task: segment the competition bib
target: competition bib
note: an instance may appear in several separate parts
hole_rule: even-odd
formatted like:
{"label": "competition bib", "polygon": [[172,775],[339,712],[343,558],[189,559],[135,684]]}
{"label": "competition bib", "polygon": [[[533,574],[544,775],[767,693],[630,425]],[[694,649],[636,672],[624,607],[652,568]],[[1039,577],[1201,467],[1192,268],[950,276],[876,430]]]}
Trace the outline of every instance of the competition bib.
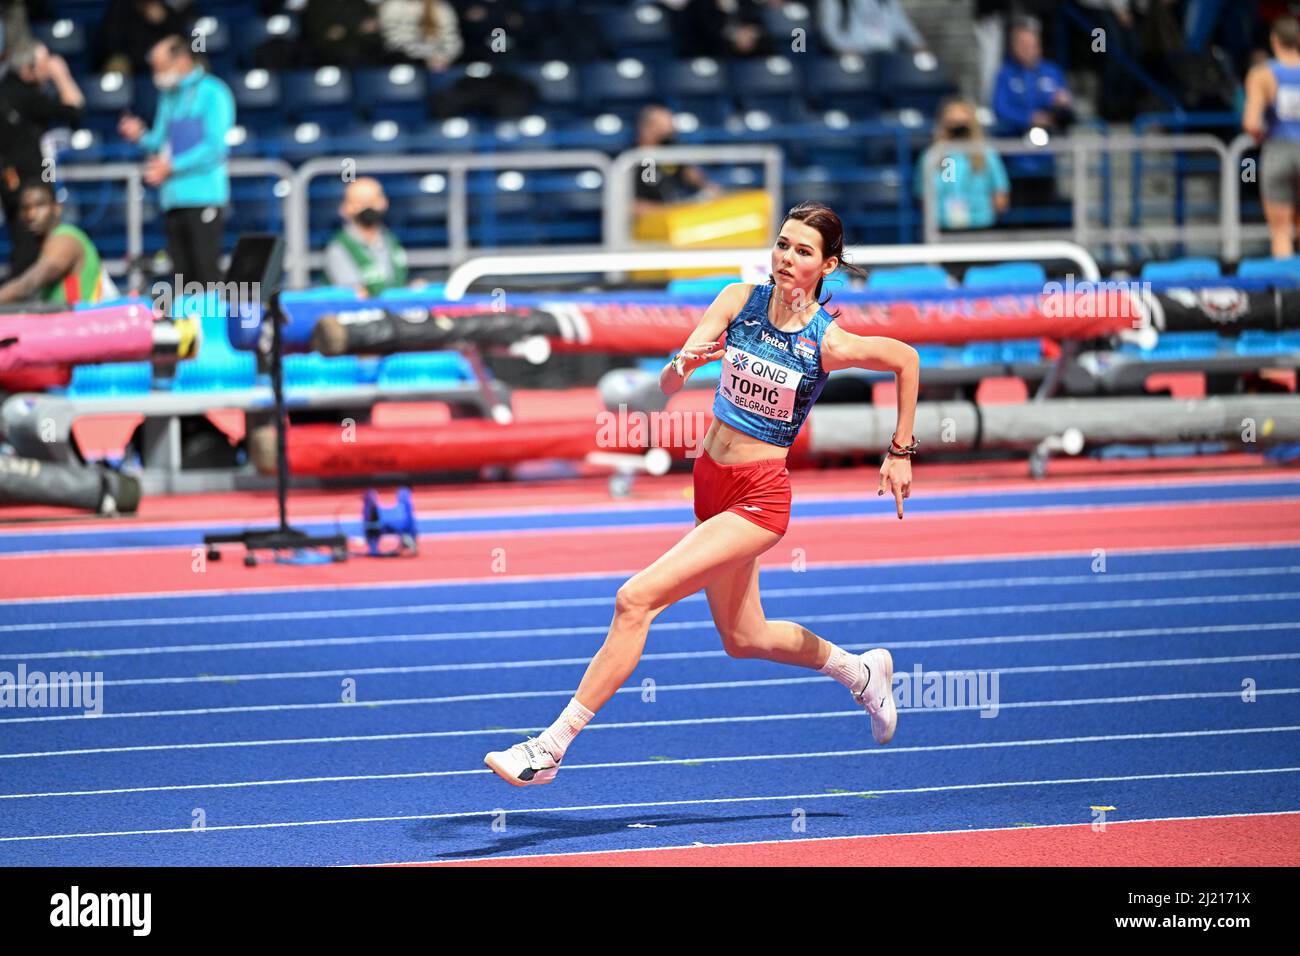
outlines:
{"label": "competition bib", "polygon": [[1274,106],[1275,112],[1279,119],[1290,121],[1300,120],[1300,86],[1279,86]]}
{"label": "competition bib", "polygon": [[771,419],[787,422],[792,421],[795,398],[803,373],[752,354],[742,349],[728,347],[724,357],[719,388],[723,397],[740,409],[753,412]]}

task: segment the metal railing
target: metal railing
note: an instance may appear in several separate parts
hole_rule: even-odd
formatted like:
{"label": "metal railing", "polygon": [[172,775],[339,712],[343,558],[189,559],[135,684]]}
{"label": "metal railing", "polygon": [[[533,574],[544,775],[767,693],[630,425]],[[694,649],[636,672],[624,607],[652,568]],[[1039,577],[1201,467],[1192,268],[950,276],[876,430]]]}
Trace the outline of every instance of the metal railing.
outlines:
{"label": "metal railing", "polygon": [[310,285],[310,270],[323,264],[324,254],[311,251],[309,190],[311,181],[323,175],[339,176],[345,169],[360,175],[392,173],[445,173],[447,177],[446,192],[448,200],[448,241],[445,249],[416,249],[407,251],[409,264],[417,267],[456,264],[470,258],[467,172],[489,170],[595,169],[602,175],[602,189],[608,186],[611,161],[606,154],[593,150],[515,152],[489,155],[455,154],[440,156],[348,156],[324,157],[306,162],[292,177],[290,215],[286,222],[286,256],[289,284],[296,289]]}
{"label": "metal railing", "polygon": [[[136,264],[143,253],[144,203],[143,165],[139,163],[81,164],[65,162],[58,165],[58,179],[63,182],[104,182],[123,181],[126,194],[125,217],[126,237],[126,257],[104,259],[103,265],[109,272],[118,275],[127,274],[129,284],[133,286],[139,283]],[[287,229],[289,224],[288,212],[291,195],[290,181],[294,174],[293,167],[283,160],[258,158],[238,158],[227,161],[230,179],[275,177],[284,182],[287,190],[281,197],[282,213]]]}
{"label": "metal railing", "polygon": [[[922,155],[924,238],[929,243],[945,243],[966,238],[955,232],[941,233],[939,226],[936,175],[941,157],[954,152],[975,153],[989,149],[1001,155],[1071,154],[1072,158],[1072,225],[1066,230],[1038,230],[1032,235],[1069,240],[1081,246],[1164,240],[1220,242],[1225,250],[1231,247],[1240,222],[1229,218],[1229,210],[1235,209],[1236,181],[1227,146],[1212,135],[1188,134],[1156,137],[1115,136],[1101,137],[1074,136],[1055,138],[1039,147],[1017,139],[993,139],[978,143],[934,143]],[[1096,155],[1106,161],[1112,153],[1142,153],[1166,151],[1200,151],[1213,153],[1221,162],[1219,181],[1219,218],[1217,223],[1193,224],[1181,223],[1115,227],[1108,218],[1103,226],[1094,226],[1090,220],[1089,160]],[[1025,238],[1028,233],[1023,230],[981,231],[979,241]]]}
{"label": "metal railing", "polygon": [[[770,262],[771,249],[765,247],[697,250],[608,251],[584,254],[511,255],[489,256],[472,259],[453,270],[445,283],[444,296],[452,302],[461,299],[476,280],[491,276],[507,277],[580,274],[639,269],[665,269],[689,267],[738,267],[742,269],[765,269]],[[845,251],[851,260],[857,265],[888,265],[945,262],[987,262],[1025,259],[1070,261],[1078,265],[1083,279],[1094,283],[1101,278],[1100,270],[1093,256],[1084,248],[1074,243],[1059,241],[1006,241],[993,242],[946,243],[938,247],[931,245],[880,245],[847,247]]]}

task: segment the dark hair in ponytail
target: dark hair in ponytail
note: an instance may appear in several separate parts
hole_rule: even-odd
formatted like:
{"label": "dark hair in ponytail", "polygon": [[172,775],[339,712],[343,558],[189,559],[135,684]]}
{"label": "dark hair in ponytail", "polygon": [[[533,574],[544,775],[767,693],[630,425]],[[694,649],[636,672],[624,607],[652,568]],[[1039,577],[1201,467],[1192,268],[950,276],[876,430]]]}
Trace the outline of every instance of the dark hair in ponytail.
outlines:
{"label": "dark hair in ponytail", "polygon": [[[837,257],[839,267],[855,276],[865,277],[867,273],[864,269],[846,260],[844,253],[844,234],[842,222],[836,213],[826,204],[814,201],[804,201],[791,208],[783,219],[782,224],[791,220],[801,221],[818,232],[822,241],[823,258]],[[824,300],[820,299],[824,279],[819,279],[813,295],[823,307],[832,298],[829,292]],[[769,284],[775,285],[775,278],[769,274]],[[831,317],[837,319],[839,312],[831,312]]]}

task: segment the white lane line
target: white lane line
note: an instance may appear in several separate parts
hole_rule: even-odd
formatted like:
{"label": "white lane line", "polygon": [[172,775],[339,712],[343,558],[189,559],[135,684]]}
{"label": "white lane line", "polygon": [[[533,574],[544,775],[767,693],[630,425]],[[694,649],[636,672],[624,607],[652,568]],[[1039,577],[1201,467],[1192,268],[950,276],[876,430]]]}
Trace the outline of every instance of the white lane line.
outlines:
{"label": "white lane line", "polygon": [[[457,589],[467,586],[503,587],[512,585],[561,584],[573,581],[621,581],[639,572],[641,566],[623,569],[598,571],[556,572],[499,576],[482,575],[459,578],[437,578],[390,582],[340,582],[327,585],[279,585],[102,594],[65,595],[0,599],[0,610],[12,605],[108,604],[131,601],[201,600],[211,598],[307,595],[325,591],[366,591],[370,592],[403,591],[438,588]],[[1091,552],[1078,549],[1061,550],[991,555],[985,553],[846,561],[809,561],[807,570],[903,568],[1038,562],[1069,559],[1092,561]],[[1225,543],[1107,549],[1110,557],[1146,557],[1199,554],[1233,554],[1249,552],[1298,550],[1296,542],[1253,542],[1244,544]],[[768,574],[789,571],[783,567],[769,565],[762,569]]]}
{"label": "white lane line", "polygon": [[[1129,501],[1069,504],[972,507],[944,510],[913,512],[914,521],[925,523],[960,518],[997,517],[1001,518],[1075,516],[1084,517],[1096,512],[1157,512],[1188,507],[1265,504],[1286,505],[1296,502],[1295,494],[1283,492],[1246,498],[1195,498],[1170,502],[1152,501]],[[690,512],[684,509],[680,516],[665,516],[664,521],[649,521],[626,524],[615,522],[592,524],[576,523],[559,527],[495,528],[424,532],[423,537],[435,542],[457,539],[487,539],[505,536],[525,539],[548,536],[602,535],[626,534],[630,531],[683,531],[689,529]],[[198,541],[174,544],[114,547],[108,545],[50,550],[19,550],[0,552],[0,566],[12,561],[102,556],[115,553],[143,556],[185,553],[203,547]],[[861,512],[844,511],[827,515],[795,514],[799,525],[826,525],[846,522],[881,522],[890,516],[869,499],[863,499]],[[354,543],[360,539],[354,535],[348,539]]]}
{"label": "white lane line", "polygon": [[[13,652],[0,654],[0,660],[26,661],[77,658],[95,659],[113,657],[187,653],[206,653],[310,647],[336,646],[553,636],[607,634],[608,625],[578,627],[572,626],[436,632],[416,634],[196,644],[160,645],[82,650]],[[1300,599],[1300,592],[1266,592],[1250,594],[1197,595],[1163,598],[1142,598],[1105,601],[1065,602],[918,609],[907,612],[910,619],[964,618],[1013,614],[1048,613],[1225,604],[1262,603]],[[800,615],[800,623],[826,623],[897,619],[895,610],[808,615]],[[710,620],[656,623],[657,630],[712,629],[715,622]]]}
{"label": "white lane line", "polygon": [[[388,861],[370,864],[343,864],[349,866],[400,867],[449,863],[493,862],[508,860],[539,859],[631,853],[650,853],[663,850],[688,850],[701,847],[720,848],[816,843],[841,840],[869,840],[919,836],[959,835],[981,833],[1021,832],[1025,830],[1091,827],[1090,823],[1037,824],[1029,826],[972,828],[941,830],[895,832],[734,842],[718,844],[695,843],[658,847],[642,847],[526,854],[500,854],[483,857],[406,861]],[[1299,815],[1300,808],[1289,810],[1267,811],[1107,821],[1107,827],[1133,824],[1187,822],[1205,820],[1232,820],[1244,818]]]}
{"label": "white lane line", "polygon": [[[105,687],[175,685],[320,678],[406,675],[413,674],[586,665],[591,656],[580,657],[456,663],[365,668],[345,668],[309,671],[181,676],[104,680],[97,685]],[[1279,653],[1195,658],[1157,659],[1060,665],[1044,665],[1011,667],[981,666],[981,670],[1003,674],[1019,674],[1174,666],[1188,666],[1229,663],[1278,661],[1300,659],[1300,653]],[[639,661],[661,661],[722,658],[728,656],[724,650],[645,653]],[[971,671],[925,668],[925,675],[965,674]],[[838,645],[847,650],[868,649],[876,645],[867,642]],[[69,689],[95,683],[77,679],[66,682]]]}
{"label": "white lane line", "polygon": [[[1285,726],[1089,736],[933,745],[909,747],[860,749],[855,750],[685,758],[565,765],[565,770],[620,769],[659,766],[806,759],[819,759],[925,753],[944,751],[1037,746],[1051,746],[1212,736],[1293,732],[1300,731],[1300,725]],[[428,771],[380,774],[345,775],[196,784],[151,786],[92,790],[1,794],[0,799],[58,798],[76,796],[94,796],[326,783],[469,776],[493,773],[489,769],[478,768],[467,770]]]}
{"label": "white lane line", "polygon": [[[572,502],[558,506],[514,506],[462,508],[457,501],[447,498],[426,499],[424,493],[416,493],[417,519],[434,522],[448,514],[472,518],[507,518],[534,515],[552,516],[558,514],[581,516],[591,513],[652,511],[681,508],[676,501],[642,501],[626,504],[611,502],[584,503]],[[1210,488],[1248,484],[1291,483],[1291,476],[1241,473],[1212,476],[1152,476],[1139,481],[1098,482],[1091,479],[1062,479],[1046,489],[1036,481],[1013,481],[999,486],[1003,493],[1054,494],[1067,491],[1122,491],[1149,490],[1152,486],[1169,487],[1203,486]],[[273,519],[274,515],[230,519],[216,523],[181,519],[155,519],[131,524],[131,530],[238,530],[253,522]],[[40,526],[39,533],[43,535],[73,534],[105,531],[102,523],[71,519],[56,526]],[[872,502],[875,498],[834,492],[805,492],[799,500],[814,502]],[[965,485],[945,485],[928,493],[932,499],[968,499],[972,496]],[[294,520],[301,522],[324,522],[337,520],[338,512],[299,511],[295,509]],[[0,528],[0,537],[33,534],[32,527],[16,525]],[[435,501],[443,503],[445,508],[434,508]]]}
{"label": "white lane line", "polygon": [[[19,753],[0,753],[0,759],[16,759],[255,746],[321,744],[488,735],[508,733],[533,735],[545,728],[531,727],[335,736],[326,737],[140,745]],[[998,710],[1143,703],[1228,698],[1241,699],[1240,691],[1214,691],[1077,699],[1000,702]],[[860,710],[777,714],[591,724],[586,730],[606,730],[705,724],[727,724],[800,719],[863,718]],[[824,683],[823,677],[683,685],[659,685],[656,690],[701,690],[747,688],[759,686]],[[468,695],[468,699],[517,699],[523,697],[571,697],[575,691],[571,690],[482,695]],[[987,709],[979,704],[905,709],[909,715],[972,712]],[[386,704],[430,704],[465,701],[463,697],[386,701]],[[1257,697],[1298,694],[1300,688],[1265,688],[1254,691]],[[358,707],[358,704],[290,705],[295,709],[306,708]],[[620,688],[616,693],[641,693],[641,687]],[[173,714],[163,713],[112,716],[169,716]],[[103,719],[111,715],[90,718],[73,715],[68,719]],[[62,718],[35,718],[41,720]]]}
{"label": "white lane line", "polygon": [[[135,628],[348,618],[485,611],[504,611],[613,606],[613,595],[548,599],[460,602],[294,611],[274,611],[224,614],[99,619],[0,625],[0,633],[117,628]],[[1018,587],[1087,586],[1194,580],[1206,578],[1274,576],[1300,573],[1300,565],[1289,565],[1215,568],[1177,571],[999,577],[959,580],[774,588],[763,589],[763,600],[857,594],[902,593]],[[703,592],[684,597],[678,604],[705,601]]]}
{"label": "white lane line", "polygon": [[[1293,773],[1300,772],[1300,767],[1276,767],[1238,770],[1222,770],[1115,776],[993,782],[910,788],[879,789],[829,794],[824,793],[769,796],[753,796],[554,807],[526,807],[509,810],[511,815],[535,813],[581,812],[806,800],[838,799],[870,795],[883,796],[1010,788],[1127,782]],[[430,814],[418,814],[245,824],[208,825],[203,832],[259,830],[368,823],[400,822],[494,816],[499,809],[488,809]],[[0,842],[13,842],[172,834],[194,834],[192,827],[12,836],[0,836]]]}

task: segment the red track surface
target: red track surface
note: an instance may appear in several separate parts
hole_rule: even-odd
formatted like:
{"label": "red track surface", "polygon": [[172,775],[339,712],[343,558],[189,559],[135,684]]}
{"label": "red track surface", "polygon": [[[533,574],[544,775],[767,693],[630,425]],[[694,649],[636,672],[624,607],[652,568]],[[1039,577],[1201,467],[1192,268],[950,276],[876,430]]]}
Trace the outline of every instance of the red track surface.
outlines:
{"label": "red track surface", "polygon": [[[271,564],[252,570],[243,566],[237,549],[227,549],[228,558],[196,571],[196,550],[188,548],[125,551],[112,558],[128,574],[104,575],[104,553],[18,554],[0,558],[0,598],[30,598],[289,587],[344,587],[348,585],[499,578],[514,575],[632,574],[667,550],[686,530],[685,524],[669,518],[661,527],[620,528],[538,532],[497,532],[440,537],[412,560],[295,566]],[[889,497],[871,500],[861,518],[796,520],[782,542],[764,556],[765,566],[789,566],[800,548],[805,563],[884,562],[1013,554],[1088,553],[1097,548],[1109,550],[1255,544],[1300,540],[1300,512],[1268,502],[1194,503],[1190,505],[1110,507],[1088,510],[913,515],[899,522]],[[609,506],[601,481],[570,481],[525,489],[500,485],[420,493],[416,506],[465,510],[496,506]],[[247,496],[161,499],[174,519],[179,509],[191,523],[200,514],[212,520],[269,520],[265,500],[253,511]],[[874,485],[874,470],[803,472],[796,475],[796,495]],[[336,515],[356,508],[356,492],[304,499],[294,515]],[[681,501],[689,491],[689,476],[677,475],[646,483],[637,498]],[[959,487],[955,472],[944,476],[927,474],[936,493]],[[1241,470],[1256,478],[1284,472],[1257,466]],[[976,479],[978,490],[992,490],[992,485]]]}
{"label": "red track surface", "polygon": [[1287,813],[1208,819],[1108,822],[1104,831],[1094,831],[1090,824],[907,835],[890,835],[583,854],[520,857],[417,865],[450,866],[856,866],[1143,866],[1300,866],[1300,814]]}

